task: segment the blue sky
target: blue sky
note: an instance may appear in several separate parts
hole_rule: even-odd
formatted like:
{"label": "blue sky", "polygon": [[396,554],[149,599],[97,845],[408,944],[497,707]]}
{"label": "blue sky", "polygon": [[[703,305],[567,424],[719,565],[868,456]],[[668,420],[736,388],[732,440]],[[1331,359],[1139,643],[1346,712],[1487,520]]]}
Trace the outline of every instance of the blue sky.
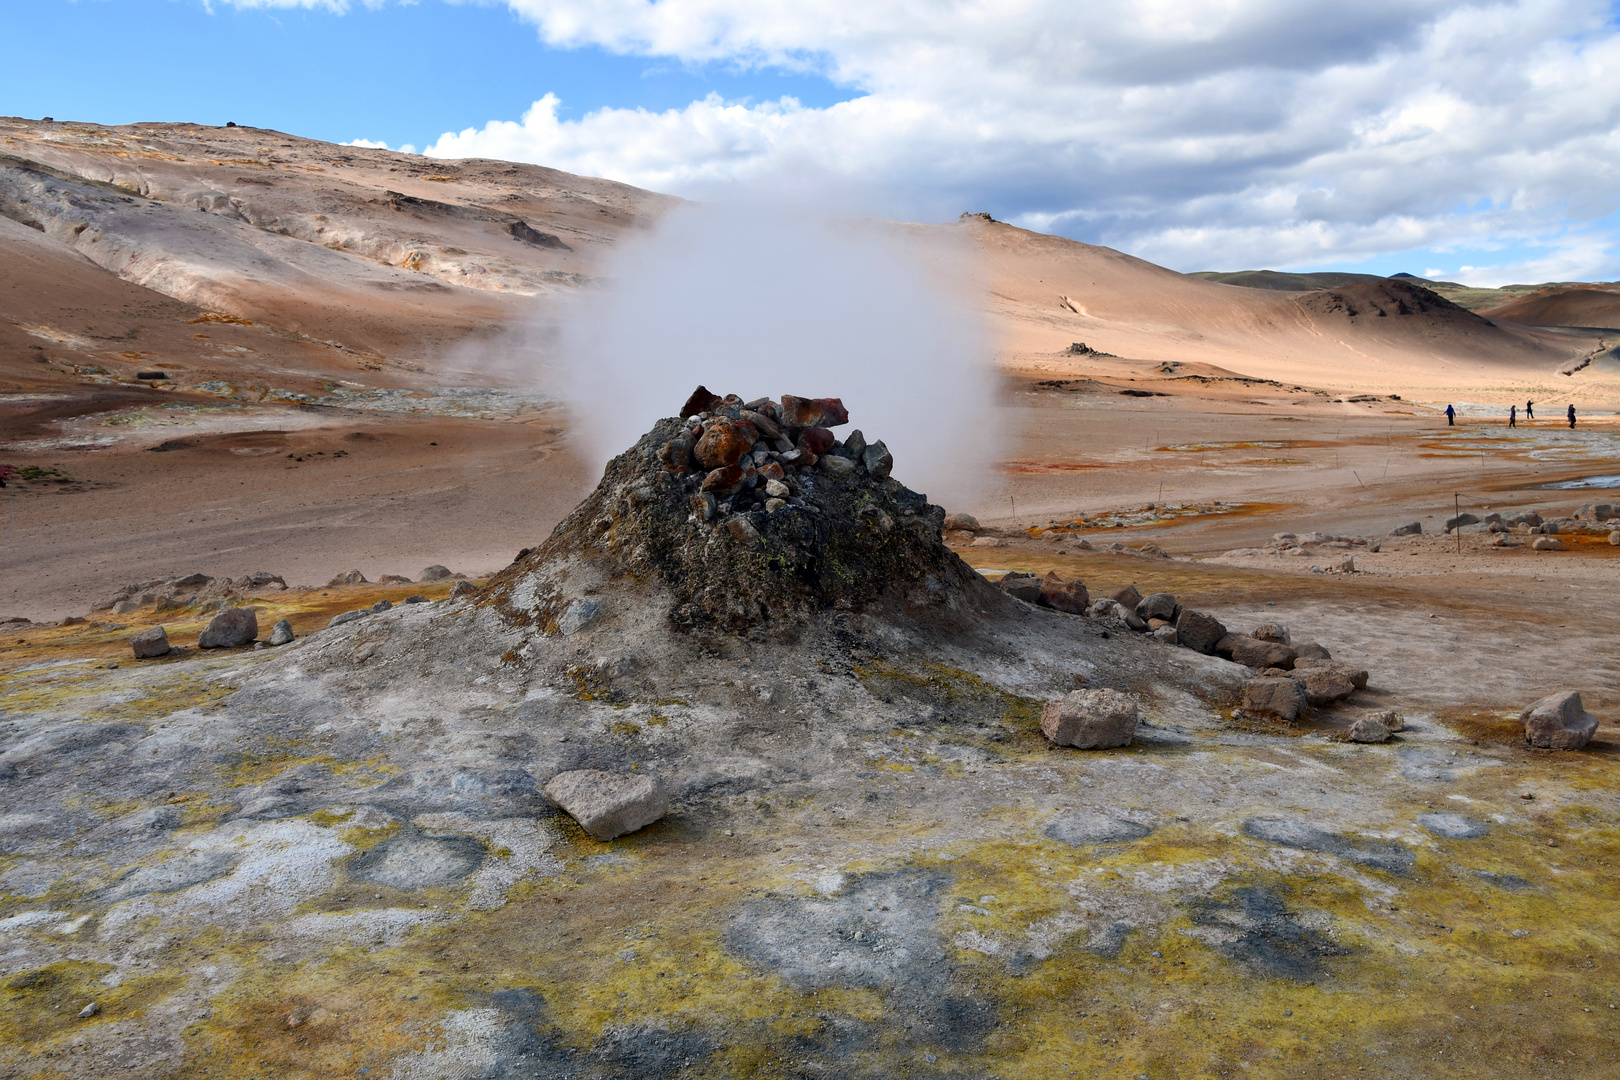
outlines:
{"label": "blue sky", "polygon": [[1257,268],[1404,271],[1479,284],[1620,278],[1620,30],[1616,0],[1366,0],[1336,6],[1285,0],[927,0],[337,0],[3,0],[8,54],[0,70],[0,113],[113,123],[146,120],[234,121],[337,142],[360,139],[441,157],[488,157],[531,162],[697,198],[731,187],[860,192],[862,212],[928,222],[979,209],[1016,224],[1120,249],[1179,270]]}
{"label": "blue sky", "polygon": [[359,138],[424,147],[443,132],[519,115],[548,90],[562,99],[561,116],[571,119],[603,107],[679,108],[714,91],[727,99],[774,100],[786,95],[818,108],[859,95],[820,77],[772,68],[745,70],[730,62],[686,63],[673,58],[615,55],[599,47],[551,48],[542,43],[534,26],[503,5],[423,3],[346,10],[237,7],[191,0],[5,0],[5,34],[14,42],[56,43],[44,48],[11,49],[0,69],[0,111],[13,115],[118,124],[142,121],[184,121],[224,124],[227,120],[339,143]]}

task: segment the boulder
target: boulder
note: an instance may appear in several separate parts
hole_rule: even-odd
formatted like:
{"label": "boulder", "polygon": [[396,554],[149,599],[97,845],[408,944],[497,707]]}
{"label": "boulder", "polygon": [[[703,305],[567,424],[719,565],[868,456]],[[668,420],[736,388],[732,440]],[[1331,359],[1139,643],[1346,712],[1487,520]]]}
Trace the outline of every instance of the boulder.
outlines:
{"label": "boulder", "polygon": [[1359,743],[1386,743],[1391,737],[1390,729],[1377,719],[1368,716],[1357,719],[1346,732],[1345,736],[1348,741]]}
{"label": "boulder", "polygon": [[807,427],[799,430],[794,443],[797,448],[818,459],[829,452],[838,440],[833,432],[824,427]]}
{"label": "boulder", "polygon": [[1162,643],[1169,645],[1179,645],[1179,636],[1173,625],[1163,625],[1153,630],[1151,636]]}
{"label": "boulder", "polygon": [[1470,513],[1463,513],[1447,519],[1444,525],[1445,531],[1449,533],[1458,528],[1470,525],[1478,524],[1480,520],[1477,516]]}
{"label": "boulder", "polygon": [[1296,653],[1291,647],[1273,641],[1256,639],[1251,637],[1229,635],[1222,639],[1222,644],[1230,643],[1231,653],[1230,658],[1235,662],[1254,669],[1278,668],[1287,670],[1293,667]]}
{"label": "boulder", "polygon": [[1608,543],[1613,546],[1620,546],[1620,530],[1611,531],[1608,536]]}
{"label": "boulder", "polygon": [[413,583],[409,577],[392,573],[381,576],[378,583],[384,585],[400,585]]}
{"label": "boulder", "polygon": [[1007,546],[1005,540],[999,537],[989,536],[978,536],[972,542],[971,546],[976,547],[1002,547]]}
{"label": "boulder", "polygon": [[1047,704],[1041,714],[1041,728],[1047,738],[1058,745],[1087,749],[1113,748],[1128,745],[1133,737],[1139,718],[1138,705],[1129,695],[1111,689],[1089,690],[1072,691],[1061,699]]}
{"label": "boulder", "polygon": [[1368,683],[1369,671],[1339,661],[1307,657],[1296,648],[1295,669],[1323,669],[1336,671],[1346,676],[1356,689],[1364,689]]}
{"label": "boulder", "polygon": [[421,570],[418,580],[424,583],[436,582],[453,577],[453,573],[447,568],[441,565],[436,564]]}
{"label": "boulder", "polygon": [[1309,704],[1318,707],[1325,706],[1349,697],[1358,688],[1346,672],[1330,667],[1314,667],[1300,668],[1296,662],[1295,668],[1289,672],[1289,676],[1302,690]]}
{"label": "boulder", "polygon": [[1176,630],[1181,644],[1196,651],[1207,654],[1212,654],[1216,645],[1227,633],[1225,626],[1211,615],[1184,608],[1176,620]]}
{"label": "boulder", "polygon": [[1297,682],[1288,678],[1262,677],[1248,680],[1244,685],[1241,707],[1243,712],[1258,715],[1271,716],[1291,723],[1299,717],[1307,705],[1306,693]]}
{"label": "boulder", "polygon": [[818,463],[825,471],[838,475],[848,475],[853,473],[858,467],[855,461],[839,455],[828,455],[820,458]]}
{"label": "boulder", "polygon": [[1525,737],[1532,745],[1544,748],[1578,750],[1586,747],[1600,724],[1597,718],[1584,710],[1580,694],[1575,691],[1564,691],[1539,700],[1521,712],[1520,719],[1524,725]]}
{"label": "boulder", "polygon": [[367,580],[357,568],[335,576],[327,582],[328,587],[362,584],[368,584]]}
{"label": "boulder", "polygon": [[146,659],[164,656],[172,651],[164,626],[155,626],[136,633],[129,640],[134,658]]}
{"label": "boulder", "polygon": [[1143,598],[1133,584],[1121,588],[1111,595],[1111,599],[1134,611]]}
{"label": "boulder", "polygon": [[881,480],[889,477],[892,471],[893,463],[893,457],[883,442],[880,440],[868,445],[865,449],[862,456],[862,462],[871,476],[875,479]]}
{"label": "boulder", "polygon": [[1090,616],[1094,618],[1108,618],[1117,620],[1125,624],[1129,629],[1140,632],[1148,630],[1146,622],[1136,615],[1134,611],[1116,600],[1106,599],[1095,601],[1089,610]]}
{"label": "boulder", "polygon": [[1421,522],[1416,521],[1396,527],[1390,531],[1389,535],[1394,537],[1414,535],[1418,535],[1422,533],[1422,526]]}
{"label": "boulder", "polygon": [[368,609],[359,609],[344,612],[332,618],[328,624],[328,628],[339,626],[343,624],[367,617],[373,613]]}
{"label": "boulder", "polygon": [[1553,551],[1562,550],[1563,546],[1559,540],[1552,536],[1538,536],[1530,545],[1534,550],[1541,551]]}
{"label": "boulder", "polygon": [[[478,587],[470,581],[460,581],[450,590],[449,597],[453,599],[457,599],[473,595],[478,591]],[[406,602],[425,602],[425,597],[408,598]]]}
{"label": "boulder", "polygon": [[963,513],[954,513],[946,516],[941,527],[946,531],[959,531],[978,532],[981,527],[977,519],[971,515]]}
{"label": "boulder", "polygon": [[752,425],[721,416],[712,418],[705,422],[702,435],[698,440],[693,452],[704,468],[708,471],[738,464],[745,454],[749,453],[759,434]]}
{"label": "boulder", "polygon": [[268,639],[268,644],[272,646],[281,646],[292,642],[295,637],[289,620],[284,618],[276,622]]}
{"label": "boulder", "polygon": [[374,604],[370,610],[374,613],[379,613],[392,609],[393,603],[385,598],[378,601]]}
{"label": "boulder", "polygon": [[213,618],[199,637],[198,646],[205,649],[238,647],[252,642],[257,634],[257,614],[251,607],[226,608]]}
{"label": "boulder", "polygon": [[543,794],[551,802],[567,813],[591,836],[603,841],[634,832],[658,820],[669,811],[669,798],[661,786],[648,777],[639,775],[622,775],[591,769],[584,769],[558,773],[545,784]]}
{"label": "boulder", "polygon": [[790,428],[813,427],[828,428],[840,426],[848,422],[848,412],[839,398],[816,398],[808,399],[785,394],[781,399],[781,415],[783,425]]}
{"label": "boulder", "polygon": [[1020,572],[1012,572],[1005,575],[997,584],[1002,591],[1020,600],[1033,604],[1040,603],[1042,592],[1042,582],[1032,574]]}
{"label": "boulder", "polygon": [[1385,710],[1377,713],[1370,714],[1371,718],[1378,721],[1390,732],[1398,732],[1406,729],[1402,714],[1393,710]]}
{"label": "boulder", "polygon": [[1314,641],[1307,641],[1292,645],[1296,654],[1296,666],[1299,659],[1313,659],[1324,660],[1331,659],[1331,654],[1325,647]]}
{"label": "boulder", "polygon": [[1173,620],[1177,605],[1174,595],[1166,592],[1159,592],[1147,595],[1135,605],[1135,611],[1142,619],[1156,619]]}
{"label": "boulder", "polygon": [[271,589],[284,590],[288,588],[283,576],[264,570],[259,570],[248,574],[234,583],[241,589]]}
{"label": "boulder", "polygon": [[1039,601],[1042,605],[1071,614],[1084,615],[1090,605],[1089,593],[1084,582],[1077,579],[1065,582],[1053,572],[1041,580]]}
{"label": "boulder", "polygon": [[598,599],[591,597],[577,599],[570,603],[558,620],[558,630],[565,636],[584,630],[594,624],[602,615],[602,604]]}
{"label": "boulder", "polygon": [[1260,626],[1251,632],[1250,636],[1257,640],[1273,642],[1285,645],[1291,645],[1291,633],[1285,625],[1278,623],[1267,623]]}

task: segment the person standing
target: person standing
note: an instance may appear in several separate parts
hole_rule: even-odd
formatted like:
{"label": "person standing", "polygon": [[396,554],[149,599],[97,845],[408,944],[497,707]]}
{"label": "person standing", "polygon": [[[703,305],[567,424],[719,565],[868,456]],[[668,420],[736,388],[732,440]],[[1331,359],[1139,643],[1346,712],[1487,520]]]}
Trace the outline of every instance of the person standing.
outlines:
{"label": "person standing", "polygon": [[1567,415],[1569,428],[1573,430],[1576,426],[1576,411],[1575,406],[1571,403],[1568,407]]}
{"label": "person standing", "polygon": [[1516,420],[1517,412],[1516,405],[1510,405],[1510,411],[1509,422],[1508,426],[1511,428],[1516,428]]}
{"label": "person standing", "polygon": [[1455,418],[1455,412],[1454,407],[1449,403],[1445,411],[1448,421],[1448,426],[1454,426]]}
{"label": "person standing", "polygon": [[1534,419],[1533,408],[1533,401],[1527,400],[1525,415],[1528,422]]}

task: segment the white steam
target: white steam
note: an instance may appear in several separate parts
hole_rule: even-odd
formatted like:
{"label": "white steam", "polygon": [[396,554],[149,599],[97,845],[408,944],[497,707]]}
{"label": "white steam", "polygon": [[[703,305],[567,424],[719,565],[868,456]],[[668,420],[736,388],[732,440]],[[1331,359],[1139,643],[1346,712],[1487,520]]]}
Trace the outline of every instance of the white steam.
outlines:
{"label": "white steam", "polygon": [[673,416],[698,383],[719,395],[841,397],[852,419],[839,436],[860,428],[869,441],[883,439],[895,457],[895,478],[938,501],[959,504],[983,490],[1000,441],[995,419],[996,390],[967,251],[915,229],[744,206],[687,204],[668,214],[650,234],[626,239],[606,265],[607,286],[581,303],[566,317],[558,343],[564,394],[570,402],[574,445],[594,468],[629,446],[659,418]]}

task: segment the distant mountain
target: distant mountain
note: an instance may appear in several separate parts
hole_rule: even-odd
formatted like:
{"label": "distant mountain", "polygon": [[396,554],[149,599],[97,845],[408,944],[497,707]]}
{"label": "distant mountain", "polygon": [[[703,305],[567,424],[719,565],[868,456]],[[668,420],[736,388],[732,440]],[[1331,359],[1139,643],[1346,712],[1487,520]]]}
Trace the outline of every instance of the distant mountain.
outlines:
{"label": "distant mountain", "polygon": [[1552,285],[1506,301],[1481,313],[1491,318],[1531,325],[1600,328],[1620,328],[1620,282]]}
{"label": "distant mountain", "polygon": [[[1384,277],[1374,275],[1338,272],[1295,273],[1266,270],[1247,270],[1234,272],[1195,272],[1188,276],[1224,284],[1277,291],[1306,292],[1339,288],[1356,283],[1401,281],[1426,288],[1465,309],[1532,325],[1608,326],[1617,324],[1602,319],[1620,319],[1620,313],[1599,314],[1607,301],[1591,297],[1575,297],[1566,305],[1544,303],[1537,308],[1515,309],[1518,314],[1511,314],[1502,307],[1522,297],[1559,290],[1611,289],[1603,283],[1568,283],[1515,284],[1494,288],[1474,287],[1455,282],[1426,279],[1404,271]],[[1590,322],[1569,322],[1562,319],[1598,319]],[[1606,295],[1618,295],[1612,288]]]}
{"label": "distant mountain", "polygon": [[1247,270],[1234,272],[1198,272],[1188,275],[1217,283],[1259,289],[1282,291],[1305,292],[1338,287],[1360,281],[1381,281],[1386,279],[1376,275],[1336,272],[1294,273],[1265,270]]}

